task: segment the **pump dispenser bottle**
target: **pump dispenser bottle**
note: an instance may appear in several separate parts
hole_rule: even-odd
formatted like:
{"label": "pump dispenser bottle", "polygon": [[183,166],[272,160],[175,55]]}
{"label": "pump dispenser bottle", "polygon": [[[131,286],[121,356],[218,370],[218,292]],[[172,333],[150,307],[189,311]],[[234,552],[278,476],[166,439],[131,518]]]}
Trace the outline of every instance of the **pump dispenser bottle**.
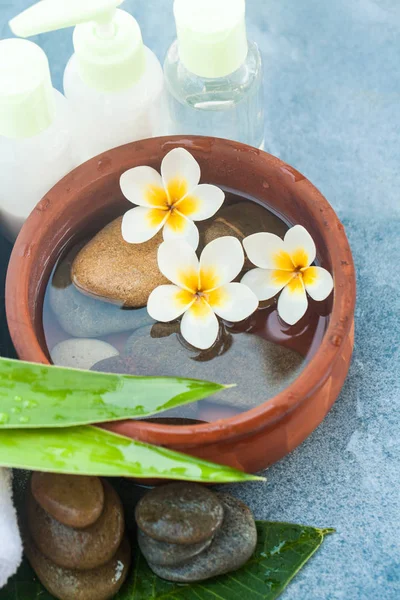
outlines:
{"label": "pump dispenser bottle", "polygon": [[66,68],[64,76],[64,92],[69,102],[73,118],[73,129],[82,160],[86,160],[104,151],[129,142],[165,133],[167,125],[162,67],[157,58],[143,43],[141,31],[137,22],[130,14],[117,8],[124,0],[70,0],[63,2],[52,0],[43,0],[25,11],[11,21],[10,26],[15,34],[24,37],[76,25],[73,35],[74,53]]}
{"label": "pump dispenser bottle", "polygon": [[264,144],[264,124],[262,76],[262,60],[256,44],[247,40],[245,20],[245,0],[174,0],[174,11],[177,30],[177,39],[170,48],[165,61],[164,70],[173,132],[177,134],[195,134],[216,136],[235,140],[262,148]]}
{"label": "pump dispenser bottle", "polygon": [[77,166],[78,161],[72,149],[69,125],[67,102],[63,95],[52,87],[48,60],[42,49],[30,41],[15,39],[0,40],[0,226],[3,232],[10,241],[14,241],[23,223],[37,203],[60,179]]}

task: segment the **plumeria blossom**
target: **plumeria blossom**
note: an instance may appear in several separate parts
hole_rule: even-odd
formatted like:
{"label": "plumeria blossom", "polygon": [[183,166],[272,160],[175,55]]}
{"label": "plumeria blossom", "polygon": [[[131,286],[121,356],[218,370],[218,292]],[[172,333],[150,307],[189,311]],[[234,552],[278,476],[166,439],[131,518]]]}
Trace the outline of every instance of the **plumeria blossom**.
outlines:
{"label": "plumeria blossom", "polygon": [[150,316],[157,321],[166,322],[172,321],[183,315],[181,322],[181,332],[186,341],[196,348],[206,349],[212,346],[217,339],[219,328],[218,316],[230,322],[238,322],[250,316],[258,307],[258,301],[255,294],[246,286],[240,283],[231,283],[242,270],[244,262],[244,254],[241,244],[236,238],[228,236],[219,238],[209,243],[204,249],[199,260],[193,248],[185,241],[166,241],[161,244],[158,251],[158,265],[161,272],[173,284],[159,286],[150,295],[147,306]]}
{"label": "plumeria blossom", "polygon": [[331,274],[323,268],[315,266],[309,266],[314,262],[316,255],[316,249],[313,239],[304,227],[297,225],[288,230],[283,240],[275,234],[261,232],[251,235],[243,240],[243,244],[250,260],[257,268],[246,273],[241,281],[252,290],[260,301],[270,299],[282,290],[278,300],[278,314],[288,325],[293,325],[300,320],[307,310],[308,304],[306,292],[315,300],[321,301],[327,298],[333,289],[333,280]]}
{"label": "plumeria blossom", "polygon": [[201,221],[209,218],[217,212],[223,203],[225,196],[223,191],[214,185],[206,184],[199,184],[201,174],[199,164],[189,152],[182,148],[176,148],[169,152],[162,161],[161,168],[161,175],[153,168],[146,166],[140,166],[129,170],[122,174],[120,181],[120,186],[123,194],[129,201],[138,206],[130,210],[124,215],[122,223],[122,235],[125,241],[131,243],[142,243],[147,241],[163,228],[163,240],[184,239],[196,250],[199,242],[199,233],[194,221]]}

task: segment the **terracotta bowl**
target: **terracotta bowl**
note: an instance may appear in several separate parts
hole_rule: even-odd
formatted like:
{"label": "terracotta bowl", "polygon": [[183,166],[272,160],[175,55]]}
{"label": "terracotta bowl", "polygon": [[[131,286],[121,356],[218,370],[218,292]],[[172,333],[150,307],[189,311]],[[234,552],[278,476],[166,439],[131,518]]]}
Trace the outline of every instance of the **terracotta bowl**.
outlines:
{"label": "terracotta bowl", "polygon": [[46,364],[50,362],[42,325],[42,307],[46,285],[56,261],[64,247],[77,232],[104,223],[129,204],[122,196],[118,184],[121,173],[134,166],[149,165],[158,169],[165,154],[175,147],[186,147],[200,163],[203,181],[244,193],[266,203],[293,223],[303,224],[315,239],[320,263],[332,272],[335,282],[333,307],[329,326],[319,349],[314,357],[290,387],[258,407],[234,417],[207,424],[176,426],[148,422],[126,421],[105,426],[111,430],[147,442],[172,448],[251,472],[260,470],[280,459],[301,443],[322,421],[337,397],[347,374],[353,348],[355,291],[355,275],[351,251],[342,225],[326,199],[302,174],[273,156],[242,144],[221,139],[188,137],[158,138],[133,143],[100,155],[73,171],[54,187],[38,204],[26,222],[18,238],[11,257],[6,284],[6,304],[8,324],[17,353],[21,359]]}

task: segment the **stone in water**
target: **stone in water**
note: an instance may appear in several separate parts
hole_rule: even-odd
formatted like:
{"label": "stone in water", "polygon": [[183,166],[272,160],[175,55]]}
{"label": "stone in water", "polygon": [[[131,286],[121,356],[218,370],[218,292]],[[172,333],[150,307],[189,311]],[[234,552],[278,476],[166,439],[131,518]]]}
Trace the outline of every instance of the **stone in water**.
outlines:
{"label": "stone in water", "polygon": [[72,280],[75,286],[82,292],[100,299],[130,307],[142,307],[146,305],[150,293],[159,285],[169,283],[160,272],[158,268],[157,255],[158,248],[163,239],[160,233],[147,242],[140,244],[129,244],[122,239],[121,228],[122,217],[118,217],[104,228],[81,250],[73,262],[72,271]]}
{"label": "stone in water", "polygon": [[75,246],[60,262],[53,276],[48,292],[50,305],[59,323],[66,333],[72,336],[80,338],[89,338],[128,331],[154,323],[153,319],[148,315],[147,308],[125,310],[118,306],[88,296],[82,293],[72,284],[71,275],[71,266],[79,248]]}
{"label": "stone in water", "polygon": [[243,410],[247,410],[259,405],[277,394],[290,385],[304,368],[304,361],[302,355],[252,334],[243,333],[233,334],[230,346],[227,351],[222,350],[221,354],[215,353],[211,350],[203,352],[183,345],[176,333],[163,338],[152,338],[150,334],[139,336],[135,333],[127,342],[126,354],[131,357],[134,368],[133,373],[139,375],[174,376],[213,381],[226,384],[237,383],[236,387],[219,392],[213,401],[234,406]]}
{"label": "stone in water", "polygon": [[53,348],[50,353],[52,361],[55,365],[80,369],[90,370],[93,365],[102,360],[119,355],[118,350],[110,344],[101,340],[80,338],[72,338],[58,343]]}

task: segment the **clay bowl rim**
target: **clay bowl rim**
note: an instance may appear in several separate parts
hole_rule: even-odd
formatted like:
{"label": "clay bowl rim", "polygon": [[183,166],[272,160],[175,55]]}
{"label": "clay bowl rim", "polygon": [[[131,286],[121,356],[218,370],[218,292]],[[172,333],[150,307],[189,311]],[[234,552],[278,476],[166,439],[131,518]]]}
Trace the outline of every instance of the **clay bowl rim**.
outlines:
{"label": "clay bowl rim", "polygon": [[[339,356],[353,324],[356,294],[355,273],[351,250],[344,229],[332,207],[318,189],[305,177],[283,161],[269,154],[237,142],[216,138],[197,136],[168,136],[139,141],[106,152],[82,164],[54,186],[33,211],[25,223],[17,239],[11,256],[6,279],[6,310],[8,326],[19,357],[23,360],[46,364],[50,363],[40,344],[30,317],[29,303],[26,292],[33,260],[31,252],[25,250],[31,247],[32,241],[43,236],[45,230],[42,225],[42,218],[49,219],[57,203],[48,203],[49,196],[57,198],[64,189],[67,179],[75,178],[85,170],[86,185],[99,178],[98,166],[103,159],[106,164],[111,163],[109,157],[125,148],[159,143],[161,159],[163,148],[185,147],[189,150],[202,147],[207,143],[218,146],[233,145],[243,153],[257,154],[274,168],[291,174],[312,200],[306,208],[317,224],[331,261],[335,285],[331,318],[321,345],[315,355],[291,385],[259,406],[234,416],[209,423],[183,426],[174,426],[135,420],[110,423],[101,426],[134,438],[146,439],[151,437],[153,443],[165,445],[184,445],[188,447],[207,444],[238,437],[257,431],[271,425],[296,408],[298,404],[304,401],[327,380],[334,362]],[[104,175],[110,175],[112,169]]]}

